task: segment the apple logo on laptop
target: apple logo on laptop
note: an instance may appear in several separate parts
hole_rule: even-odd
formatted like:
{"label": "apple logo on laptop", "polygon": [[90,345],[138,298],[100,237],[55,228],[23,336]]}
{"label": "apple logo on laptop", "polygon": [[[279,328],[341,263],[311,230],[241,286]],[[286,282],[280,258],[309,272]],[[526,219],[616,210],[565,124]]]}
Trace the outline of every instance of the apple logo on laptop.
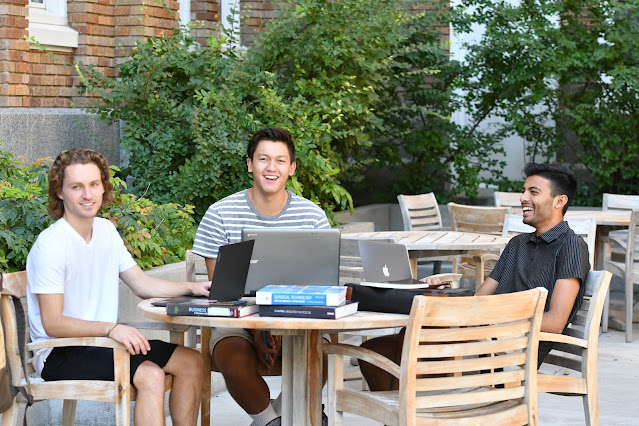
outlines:
{"label": "apple logo on laptop", "polygon": [[389,275],[389,270],[387,266],[388,265],[384,265],[384,268],[383,266],[382,271],[385,277],[389,277],[390,273]]}

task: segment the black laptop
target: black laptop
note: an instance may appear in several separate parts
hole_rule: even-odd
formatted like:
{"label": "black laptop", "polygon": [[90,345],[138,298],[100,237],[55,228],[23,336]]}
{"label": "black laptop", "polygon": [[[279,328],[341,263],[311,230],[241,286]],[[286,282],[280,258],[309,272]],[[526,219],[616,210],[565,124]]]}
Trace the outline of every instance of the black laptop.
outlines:
{"label": "black laptop", "polygon": [[[223,302],[239,300],[243,295],[255,241],[249,240],[247,241],[221,246],[219,250],[211,286],[208,298],[210,300]],[[194,296],[180,296],[153,302],[152,306],[166,306],[167,303],[174,303],[185,302],[191,300],[198,300],[207,299],[204,295],[200,297]]]}

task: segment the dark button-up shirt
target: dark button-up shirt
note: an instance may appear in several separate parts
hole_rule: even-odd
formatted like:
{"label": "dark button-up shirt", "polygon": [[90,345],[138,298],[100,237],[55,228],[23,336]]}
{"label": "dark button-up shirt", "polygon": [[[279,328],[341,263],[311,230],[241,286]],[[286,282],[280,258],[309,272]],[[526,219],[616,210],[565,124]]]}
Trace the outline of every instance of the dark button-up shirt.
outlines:
{"label": "dark button-up shirt", "polygon": [[556,281],[560,279],[575,278],[580,279],[580,289],[571,312],[569,322],[580,307],[583,299],[585,288],[584,283],[590,267],[588,249],[586,242],[571,230],[565,221],[539,236],[534,233],[518,235],[512,238],[504,250],[490,276],[499,283],[495,294],[511,293],[539,287],[544,287],[549,291],[544,311],[549,311],[550,302]]}

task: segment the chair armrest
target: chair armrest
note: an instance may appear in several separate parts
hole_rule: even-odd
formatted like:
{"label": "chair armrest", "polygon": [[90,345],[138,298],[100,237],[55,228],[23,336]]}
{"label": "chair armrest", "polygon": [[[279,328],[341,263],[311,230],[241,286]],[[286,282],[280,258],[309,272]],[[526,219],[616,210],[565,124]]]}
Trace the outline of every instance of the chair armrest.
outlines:
{"label": "chair armrest", "polygon": [[397,364],[385,357],[371,350],[362,347],[345,344],[333,343],[323,343],[323,352],[327,354],[333,354],[349,356],[360,359],[384,370],[396,377],[399,378],[400,374],[400,368]]}
{"label": "chair armrest", "polygon": [[117,349],[126,349],[126,347],[120,343],[110,338],[104,337],[73,337],[69,338],[59,338],[40,341],[27,344],[27,349],[31,351],[44,348],[64,347],[71,346],[92,346]]}
{"label": "chair armrest", "polygon": [[150,330],[170,331],[171,332],[184,333],[188,331],[192,326],[188,325],[168,323],[157,321],[131,321],[127,322],[122,322],[119,324],[125,325],[139,329]]}
{"label": "chair armrest", "polygon": [[588,348],[588,343],[586,340],[574,337],[556,333],[540,332],[539,340],[541,341],[570,344],[584,348]]}

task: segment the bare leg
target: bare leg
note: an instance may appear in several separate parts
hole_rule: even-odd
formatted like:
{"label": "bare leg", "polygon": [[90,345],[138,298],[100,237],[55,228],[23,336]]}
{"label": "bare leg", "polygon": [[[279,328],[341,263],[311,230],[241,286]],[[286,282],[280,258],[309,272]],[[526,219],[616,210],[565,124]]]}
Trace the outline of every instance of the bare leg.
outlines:
{"label": "bare leg", "polygon": [[164,381],[165,375],[164,371],[155,364],[149,361],[144,361],[138,368],[133,378],[133,383],[137,391],[137,396],[134,411],[134,423],[137,425],[165,425],[164,410]]}
{"label": "bare leg", "polygon": [[173,382],[169,400],[169,406],[172,420],[174,425],[179,426],[196,425],[201,397],[202,383],[201,373],[202,369],[202,358],[199,352],[189,348],[178,346],[165,366],[164,371],[173,375]]}
{"label": "bare leg", "polygon": [[228,337],[217,343],[213,352],[213,359],[218,369],[225,379],[227,389],[236,402],[249,414],[258,414],[265,410],[270,403],[270,393],[267,384],[258,372],[257,357],[254,347],[245,339],[238,337]]}

